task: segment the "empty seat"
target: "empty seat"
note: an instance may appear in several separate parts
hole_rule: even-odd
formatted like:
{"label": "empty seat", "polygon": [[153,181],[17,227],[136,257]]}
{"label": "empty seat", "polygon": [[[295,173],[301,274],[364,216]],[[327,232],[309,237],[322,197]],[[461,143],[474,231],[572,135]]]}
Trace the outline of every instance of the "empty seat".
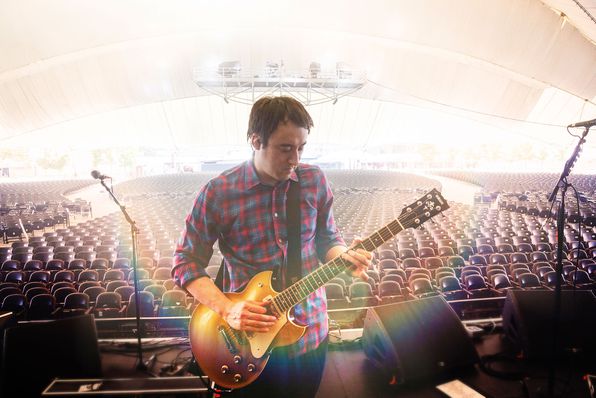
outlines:
{"label": "empty seat", "polygon": [[[113,291],[117,293],[121,296],[121,298],[124,303],[128,303],[130,298],[132,294],[133,295],[135,291],[133,286],[127,285],[123,285],[115,288]],[[112,291],[109,285],[106,289],[108,291]],[[121,281],[114,281],[110,283],[119,282]]]}
{"label": "empty seat", "polygon": [[512,288],[512,287],[511,283],[508,277],[505,273],[495,273],[497,274],[493,274],[489,277],[492,285],[494,289],[501,290],[508,289]]}
{"label": "empty seat", "polygon": [[58,282],[65,281],[75,283],[76,279],[74,272],[70,270],[61,270],[54,274],[53,283]]}
{"label": "empty seat", "polygon": [[190,305],[187,305],[186,298],[186,292],[179,290],[171,290],[167,291],[163,294],[161,303],[158,309],[158,316],[186,316],[190,315]]}
{"label": "empty seat", "polygon": [[452,255],[447,258],[445,264],[449,267],[453,268],[457,268],[464,267],[466,263],[465,262],[464,258],[458,255]]}
{"label": "empty seat", "polygon": [[165,267],[158,267],[160,268],[156,268],[153,274],[152,279],[156,281],[163,281],[171,278],[171,268]]}
{"label": "empty seat", "polygon": [[5,297],[12,294],[21,294],[23,293],[19,287],[12,285],[7,285],[4,284],[0,285],[0,306]]}
{"label": "empty seat", "polygon": [[[107,292],[107,291],[99,294],[96,299],[95,304],[93,311],[95,317],[102,318],[118,318],[124,316],[125,307],[123,307],[120,295],[114,292]],[[89,287],[86,292],[91,289],[94,289]]]}
{"label": "empty seat", "polygon": [[64,268],[64,261],[59,259],[53,258],[46,263],[45,269],[49,271],[56,271],[63,270]]}
{"label": "empty seat", "polygon": [[393,281],[399,284],[401,286],[399,287],[404,287],[404,282],[405,282],[401,275],[395,274],[388,274],[390,275],[385,275],[382,277],[380,282],[387,281]]}
{"label": "empty seat", "polygon": [[440,278],[439,283],[439,287],[442,294],[446,300],[461,300],[466,299],[468,295],[459,281],[458,278],[452,275],[447,275]]}
{"label": "empty seat", "polygon": [[510,255],[510,262],[513,263],[528,263],[529,261],[528,257],[527,257],[526,253],[520,252],[515,252]]}
{"label": "empty seat", "polygon": [[[167,288],[163,285],[153,284],[144,288],[143,291],[150,292],[152,293],[156,301],[161,301],[162,295],[166,292]],[[335,280],[333,279],[328,283],[331,283]],[[343,282],[342,278],[340,280]],[[329,296],[326,297],[329,298]]]}
{"label": "empty seat", "polygon": [[[324,285],[327,299],[327,303],[328,309],[339,309],[348,308],[350,303],[344,292],[344,289],[340,284],[330,282]],[[147,288],[154,286],[153,285]]]}
{"label": "empty seat", "polygon": [[72,293],[76,293],[77,289],[73,287],[62,287],[56,290],[55,290],[53,294],[55,298],[58,305],[63,305],[64,302],[67,296]]}
{"label": "empty seat", "polygon": [[481,275],[481,272],[475,269],[465,269],[467,270],[462,270],[460,275],[460,279],[465,286],[468,277],[472,275]]}
{"label": "empty seat", "polygon": [[16,271],[11,271],[6,274],[4,278],[4,282],[19,284],[19,285],[24,283],[26,279],[26,276],[24,272],[20,270],[14,270]]}
{"label": "empty seat", "polygon": [[447,257],[455,255],[456,252],[455,251],[452,247],[448,246],[439,246],[437,250],[437,255],[440,257]]}
{"label": "empty seat", "polygon": [[14,260],[18,261],[22,264],[24,264],[29,261],[32,260],[33,254],[28,252],[22,253],[15,253],[13,248],[13,254],[11,255],[11,259]]}
{"label": "empty seat", "polygon": [[[154,317],[156,310],[154,303],[154,298],[151,292],[145,291],[139,291],[139,306],[141,309],[139,316],[144,317]],[[126,310],[126,317],[136,317],[137,314],[136,309],[136,302],[133,294],[129,298],[129,303]]]}
{"label": "empty seat", "polygon": [[116,258],[113,262],[112,268],[117,269],[128,269],[131,267],[131,263],[130,259],[126,258]]}
{"label": "empty seat", "polygon": [[41,261],[43,264],[47,264],[49,261],[53,259],[54,254],[51,252],[37,252],[39,253],[34,253],[32,259],[35,260]]}
{"label": "empty seat", "polygon": [[72,271],[75,272],[79,272],[88,268],[88,266],[87,262],[83,259],[76,258],[76,259],[71,260],[68,264],[67,269]]}
{"label": "empty seat", "polygon": [[24,320],[26,317],[27,308],[28,308],[26,296],[20,293],[8,294],[3,300],[0,309],[2,311],[8,311],[13,313],[14,319],[20,320]]}
{"label": "empty seat", "polygon": [[115,291],[118,288],[124,286],[129,286],[127,281],[125,280],[112,280],[108,281],[104,281],[104,285],[106,289],[106,291],[111,292]]}
{"label": "empty seat", "polygon": [[58,259],[63,261],[63,262],[67,264],[74,259],[75,254],[72,252],[59,252],[54,254],[54,259]]}
{"label": "empty seat", "polygon": [[50,293],[33,296],[29,302],[27,313],[27,320],[48,320],[53,318],[53,314],[56,308],[56,301],[53,295],[52,296]]}
{"label": "empty seat", "polygon": [[530,252],[534,251],[533,246],[528,242],[520,242],[519,244],[515,245],[518,252],[521,252],[527,254],[532,253]]}
{"label": "empty seat", "polygon": [[88,314],[90,310],[90,300],[88,295],[84,293],[79,292],[75,292],[70,294],[66,296],[63,306],[57,309],[54,314],[54,318],[63,318],[76,316]]}
{"label": "empty seat", "polygon": [[438,257],[429,257],[424,259],[424,267],[430,270],[436,269],[443,266],[444,264],[442,259]]}
{"label": "empty seat", "polygon": [[439,294],[434,288],[430,280],[426,278],[421,277],[410,281],[409,284],[410,289],[413,295],[419,297],[419,298],[427,296]]}
{"label": "empty seat", "polygon": [[509,262],[507,258],[504,254],[498,253],[494,253],[489,255],[488,263],[491,264],[506,264]]}
{"label": "empty seat", "polygon": [[523,289],[530,289],[541,288],[542,286],[539,279],[537,275],[528,272],[528,273],[521,274],[518,278],[520,286]]}
{"label": "empty seat", "polygon": [[415,250],[411,248],[404,248],[398,250],[398,255],[399,259],[404,260],[408,258],[413,258],[417,257],[416,254]]}
{"label": "empty seat", "polygon": [[459,245],[457,249],[457,254],[462,257],[467,261],[468,260],[470,256],[475,254],[475,252],[472,246],[466,245]]}
{"label": "empty seat", "polygon": [[478,255],[474,255],[470,256],[468,262],[472,265],[487,265],[487,262],[485,257],[481,255],[477,254]]}
{"label": "empty seat", "polygon": [[584,286],[588,284],[592,284],[594,281],[591,280],[587,272],[583,270],[579,269],[578,271],[578,269],[571,271],[569,274],[569,283],[574,284],[580,286]]}
{"label": "empty seat", "polygon": [[435,250],[434,248],[430,247],[420,247],[418,251],[418,255],[420,258],[424,258],[433,257],[436,255]]}
{"label": "empty seat", "polygon": [[88,295],[91,304],[94,304],[97,298],[101,293],[106,292],[106,289],[102,286],[91,286],[86,288],[82,291],[82,292]]}
{"label": "empty seat", "polygon": [[[379,293],[379,297],[381,304],[385,304],[403,301],[405,297],[402,292],[401,286],[398,282],[390,280],[384,280],[380,282],[378,287]],[[399,275],[394,275],[395,277],[399,277]]]}
{"label": "empty seat", "polygon": [[379,260],[389,259],[396,260],[397,258],[396,252],[390,249],[383,249],[378,251],[378,256]]}
{"label": "empty seat", "polygon": [[77,277],[77,281],[79,284],[84,282],[91,281],[98,282],[100,281],[100,277],[98,271],[93,269],[85,269],[79,273]]}
{"label": "empty seat", "polygon": [[137,267],[140,268],[147,269],[151,269],[155,268],[155,262],[153,258],[147,257],[142,257],[142,256],[138,258],[137,263]]}
{"label": "empty seat", "polygon": [[466,277],[465,286],[469,293],[471,298],[476,298],[491,297],[495,295],[488,287],[484,279],[481,275],[470,275]]}
{"label": "empty seat", "polygon": [[172,268],[172,267],[174,263],[174,258],[171,256],[167,256],[165,257],[161,257],[157,263],[157,267],[165,267]]}
{"label": "empty seat", "polygon": [[105,273],[103,277],[103,283],[107,285],[109,282],[118,280],[121,281],[125,281],[125,277],[124,272],[120,269],[110,269],[105,272]]}
{"label": "empty seat", "polygon": [[386,259],[381,259],[378,264],[378,268],[381,273],[382,273],[387,269],[397,269],[398,267],[397,261],[394,259],[388,258],[384,258]]}
{"label": "empty seat", "polygon": [[549,261],[549,259],[545,252],[535,251],[531,253],[530,254],[530,258],[531,262],[548,261]]}

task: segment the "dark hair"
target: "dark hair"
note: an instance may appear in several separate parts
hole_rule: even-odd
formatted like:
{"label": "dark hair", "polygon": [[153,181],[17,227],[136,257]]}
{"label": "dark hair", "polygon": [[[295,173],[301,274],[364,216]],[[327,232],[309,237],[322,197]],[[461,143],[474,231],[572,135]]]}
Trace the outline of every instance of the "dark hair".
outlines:
{"label": "dark hair", "polygon": [[309,133],[313,125],[312,119],[302,104],[297,100],[291,97],[286,96],[272,97],[268,96],[259,99],[254,103],[250,114],[247,135],[248,141],[253,134],[257,134],[260,139],[263,146],[267,146],[268,140],[271,134],[277,129],[280,124],[290,122],[294,123],[296,126],[307,129]]}

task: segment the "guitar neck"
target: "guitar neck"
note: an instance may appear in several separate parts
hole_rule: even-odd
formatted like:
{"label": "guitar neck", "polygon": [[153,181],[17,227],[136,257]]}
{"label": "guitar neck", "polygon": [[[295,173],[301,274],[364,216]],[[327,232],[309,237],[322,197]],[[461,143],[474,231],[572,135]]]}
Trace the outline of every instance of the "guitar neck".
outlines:
{"label": "guitar neck", "polygon": [[[372,234],[366,238],[354,248],[362,248],[368,251],[374,250],[406,228],[417,227],[433,216],[445,210],[449,207],[447,203],[435,188],[420,199],[404,209],[399,217]],[[339,256],[320,267],[305,277],[279,293],[273,300],[278,309],[285,312],[293,307],[333,278],[350,267],[351,263]]]}
{"label": "guitar neck", "polygon": [[[303,300],[326,283],[351,266],[351,263],[339,256],[321,266],[305,277],[279,293],[273,300],[275,304],[280,310],[285,312]],[[402,223],[397,219],[370,235],[354,248],[362,248],[368,251],[374,250],[393,237],[398,233],[404,229]]]}

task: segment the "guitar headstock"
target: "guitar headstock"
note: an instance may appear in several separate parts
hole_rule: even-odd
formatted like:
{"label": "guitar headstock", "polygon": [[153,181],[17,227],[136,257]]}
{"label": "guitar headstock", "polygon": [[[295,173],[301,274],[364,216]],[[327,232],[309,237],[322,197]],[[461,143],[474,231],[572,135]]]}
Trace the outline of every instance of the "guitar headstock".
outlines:
{"label": "guitar headstock", "polygon": [[436,215],[448,209],[449,207],[448,203],[438,190],[433,188],[433,189],[411,204],[403,209],[398,219],[405,229],[409,227],[415,228]]}

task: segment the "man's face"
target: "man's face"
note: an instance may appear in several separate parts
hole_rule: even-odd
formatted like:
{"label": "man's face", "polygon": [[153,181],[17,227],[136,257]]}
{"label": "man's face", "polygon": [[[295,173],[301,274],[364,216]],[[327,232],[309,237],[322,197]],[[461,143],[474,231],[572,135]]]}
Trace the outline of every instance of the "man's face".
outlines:
{"label": "man's face", "polygon": [[270,135],[267,146],[263,146],[262,142],[256,134],[253,134],[251,138],[251,144],[254,150],[254,162],[257,173],[263,183],[273,185],[279,182],[287,180],[290,176],[292,171],[299,163],[308,135],[308,129],[296,126],[293,122],[281,123],[274,132]]}

